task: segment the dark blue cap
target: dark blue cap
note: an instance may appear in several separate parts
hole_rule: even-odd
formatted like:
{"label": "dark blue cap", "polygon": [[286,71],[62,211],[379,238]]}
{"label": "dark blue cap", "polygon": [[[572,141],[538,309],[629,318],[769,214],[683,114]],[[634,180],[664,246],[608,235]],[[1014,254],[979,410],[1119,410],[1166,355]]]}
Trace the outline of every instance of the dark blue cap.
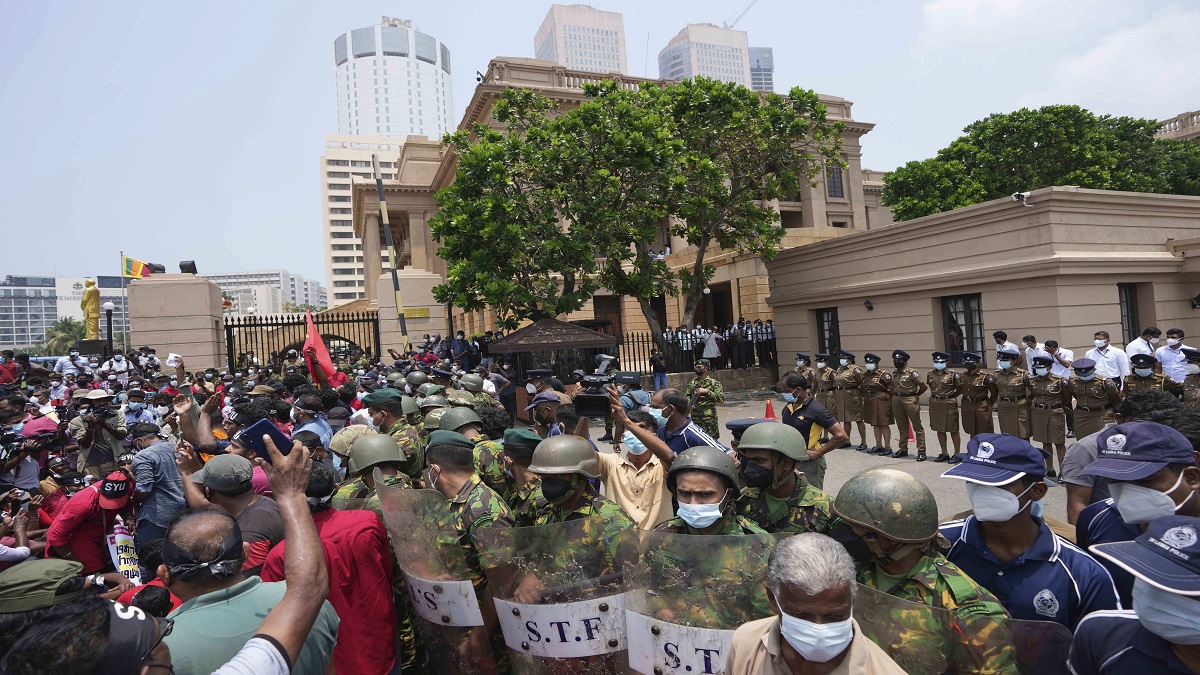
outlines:
{"label": "dark blue cap", "polygon": [[1135,421],[1120,424],[1104,429],[1097,439],[1098,458],[1086,467],[1082,473],[1120,481],[1134,481],[1144,479],[1170,464],[1193,464],[1194,458],[1191,443],[1177,430],[1155,422]]}
{"label": "dark blue cap", "polygon": [[1033,365],[1043,365],[1048,366],[1052,364],[1054,360],[1052,357],[1046,356],[1035,356],[1033,359]]}
{"label": "dark blue cap", "polygon": [[906,351],[902,350],[894,350],[891,357],[895,360],[907,360],[911,357]]}
{"label": "dark blue cap", "polygon": [[1187,348],[1180,348],[1186,360],[1193,361],[1200,360],[1200,350],[1193,349]]}
{"label": "dark blue cap", "polygon": [[778,420],[768,420],[760,418],[744,418],[740,419],[731,420],[726,423],[726,428],[730,430],[734,435],[739,437],[749,427],[762,422],[778,422]]}
{"label": "dark blue cap", "polygon": [[808,354],[806,353],[797,352],[796,355],[797,359],[807,360],[811,360]]}
{"label": "dark blue cap", "polygon": [[1073,361],[1072,369],[1076,371],[1094,369],[1096,365],[1094,360],[1086,358],[1084,358]]}
{"label": "dark blue cap", "polygon": [[856,358],[855,354],[852,353],[844,350],[843,349],[840,353],[841,357],[852,359]]}
{"label": "dark blue cap", "polygon": [[937,351],[932,353],[932,357],[934,361],[949,361],[951,357],[949,353]]}
{"label": "dark blue cap", "polygon": [[879,356],[873,353],[866,353],[864,356],[864,361],[868,363],[877,363],[881,360]]}
{"label": "dark blue cap", "polygon": [[1007,484],[1026,475],[1042,478],[1046,476],[1045,454],[1026,441],[1009,435],[985,433],[972,437],[968,443],[968,457],[961,463],[941,475],[946,478],[957,478],[980,484],[994,486]]}
{"label": "dark blue cap", "polygon": [[1129,357],[1132,365],[1142,367],[1151,367],[1155,364],[1156,360],[1154,356],[1147,354],[1135,354]]}
{"label": "dark blue cap", "polygon": [[553,376],[553,371],[549,369],[531,369],[525,372],[528,380],[546,379]]}
{"label": "dark blue cap", "polygon": [[454,373],[451,371],[440,369],[434,368],[431,374],[436,377],[439,377],[447,379],[451,379],[454,377]]}
{"label": "dark blue cap", "polygon": [[1007,360],[1014,360],[1019,358],[1019,352],[1012,350],[999,350],[997,353],[998,357],[1003,358]]}
{"label": "dark blue cap", "polygon": [[1093,553],[1109,560],[1145,582],[1164,590],[1188,596],[1200,596],[1200,518],[1172,515],[1156,519],[1148,525],[1146,531],[1131,541],[1097,544],[1089,547]]}
{"label": "dark blue cap", "polygon": [[978,354],[970,352],[966,352],[962,353],[961,358],[964,363],[968,363],[979,362],[982,357]]}
{"label": "dark blue cap", "polygon": [[830,355],[826,353],[817,353],[816,356],[817,360],[828,360],[830,357]]}

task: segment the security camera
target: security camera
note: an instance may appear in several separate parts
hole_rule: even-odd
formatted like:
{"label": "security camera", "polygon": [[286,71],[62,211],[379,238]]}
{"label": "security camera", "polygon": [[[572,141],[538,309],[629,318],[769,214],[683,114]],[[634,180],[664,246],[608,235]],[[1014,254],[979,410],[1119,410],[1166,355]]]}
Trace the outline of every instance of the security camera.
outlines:
{"label": "security camera", "polygon": [[1012,200],[1017,202],[1021,202],[1023,206],[1033,208],[1027,201],[1028,197],[1030,196],[1030,192],[1018,192],[1011,195]]}

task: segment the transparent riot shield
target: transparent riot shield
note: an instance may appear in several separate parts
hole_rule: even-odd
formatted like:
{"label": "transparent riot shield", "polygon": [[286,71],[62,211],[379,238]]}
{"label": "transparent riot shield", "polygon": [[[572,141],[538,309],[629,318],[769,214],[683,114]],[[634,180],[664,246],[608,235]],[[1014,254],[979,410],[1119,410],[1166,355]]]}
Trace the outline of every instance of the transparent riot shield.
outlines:
{"label": "transparent riot shield", "polygon": [[901,599],[859,584],[854,602],[853,615],[863,634],[886,652],[904,671],[912,673],[926,673],[933,675],[956,672],[956,662],[963,665],[958,642],[954,634],[953,617],[949,611]]}
{"label": "transparent riot shield", "polygon": [[[1004,619],[998,620],[985,617],[959,617],[956,622],[956,627],[960,632],[960,659],[967,664],[978,663],[979,655],[991,655],[1002,663],[1004,670],[991,670],[987,672],[1019,673],[1023,675],[1067,675],[1069,671],[1067,663],[1073,636],[1068,628],[1055,622]],[[959,672],[972,672],[967,669]]]}
{"label": "transparent riot shield", "polygon": [[625,571],[636,549],[637,531],[594,517],[566,522],[524,528],[485,528],[476,534],[484,550],[482,558],[514,674],[612,674],[629,672],[625,626]]}
{"label": "transparent riot shield", "polygon": [[377,476],[378,494],[384,519],[398,564],[402,570],[414,613],[414,623],[427,655],[429,672],[485,675],[497,672],[484,615],[494,616],[490,609],[480,604],[476,591],[476,584],[482,586],[483,577],[468,541],[460,536],[456,528],[456,520],[445,497],[434,490],[387,486]]}
{"label": "transparent riot shield", "polygon": [[332,508],[339,511],[352,510],[365,510],[368,499],[364,498],[342,498],[334,497],[331,502]]}
{"label": "transparent riot shield", "polygon": [[771,612],[763,583],[769,554],[777,538],[771,535],[717,536],[680,535],[656,532],[641,532],[638,560],[628,567],[626,578],[631,589],[626,596],[626,626],[629,648],[629,665],[633,671],[646,674],[671,673],[706,675],[724,673],[734,630],[741,624],[769,616]]}

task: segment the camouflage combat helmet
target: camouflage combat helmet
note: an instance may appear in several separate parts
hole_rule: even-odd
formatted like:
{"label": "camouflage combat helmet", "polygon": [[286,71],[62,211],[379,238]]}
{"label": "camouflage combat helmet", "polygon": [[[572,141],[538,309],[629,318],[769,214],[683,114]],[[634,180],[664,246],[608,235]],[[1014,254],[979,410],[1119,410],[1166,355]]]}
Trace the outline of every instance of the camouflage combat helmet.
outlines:
{"label": "camouflage combat helmet", "polygon": [[451,390],[446,395],[446,399],[451,406],[460,407],[473,407],[475,403],[474,397],[470,392],[459,390]]}
{"label": "camouflage combat helmet", "polygon": [[420,409],[415,398],[410,396],[405,395],[401,397],[402,409],[402,414],[407,415],[418,414],[420,413]]}
{"label": "camouflage combat helmet", "polygon": [[808,457],[807,444],[803,435],[800,431],[789,425],[776,422],[761,422],[751,426],[745,430],[738,444],[738,450],[761,449],[776,451],[796,461],[806,461]]}
{"label": "camouflage combat helmet", "polygon": [[438,407],[426,413],[423,422],[423,428],[428,431],[436,430],[440,429],[440,420],[443,414],[450,409],[443,407]]}
{"label": "camouflage combat helmet", "polygon": [[728,480],[732,488],[736,490],[739,484],[737,469],[732,459],[721,449],[713,446],[694,446],[686,449],[677,455],[667,474],[666,481],[668,490],[674,492],[677,475],[681,471],[700,470],[718,474]]}
{"label": "camouflage combat helmet", "polygon": [[379,464],[394,462],[398,463],[406,461],[406,455],[395,439],[383,434],[374,434],[362,437],[354,443],[350,453],[348,470],[351,475],[357,475]]}
{"label": "camouflage combat helmet", "polygon": [[459,382],[463,389],[469,392],[476,393],[482,392],[484,380],[479,374],[469,373],[461,377]]}
{"label": "camouflage combat helmet", "polygon": [[349,456],[356,441],[367,435],[373,435],[377,433],[374,429],[364,424],[357,424],[345,427],[334,434],[328,448],[336,454],[343,457]]}
{"label": "camouflage combat helmet", "polygon": [[436,384],[430,382],[426,382],[418,387],[417,392],[420,396],[428,397],[429,396],[443,394],[445,393],[445,386]]}
{"label": "camouflage combat helmet", "polygon": [[440,417],[440,430],[457,431],[464,426],[470,424],[475,424],[477,429],[481,427],[482,423],[479,417],[472,408],[456,407],[445,410]]}
{"label": "camouflage combat helmet", "polygon": [[418,370],[409,373],[405,378],[405,379],[409,387],[418,388],[422,385],[428,383],[428,377],[426,373]]}
{"label": "camouflage combat helmet", "polygon": [[560,475],[579,474],[590,479],[600,478],[599,465],[595,451],[587,440],[574,435],[562,434],[542,440],[535,448],[529,471],[539,474],[555,474]]}
{"label": "camouflage combat helmet", "polygon": [[394,386],[400,381],[404,380],[404,376],[400,373],[394,372],[387,375],[386,380],[390,386]]}
{"label": "camouflage combat helmet", "polygon": [[865,470],[854,476],[841,487],[833,504],[833,510],[842,520],[874,531],[898,542],[909,543],[923,543],[935,537],[938,532],[938,517],[936,501],[933,494],[924,483],[906,472],[883,468]]}
{"label": "camouflage combat helmet", "polygon": [[424,411],[427,408],[446,408],[450,406],[445,396],[439,395],[432,395],[426,397],[419,405],[420,410]]}

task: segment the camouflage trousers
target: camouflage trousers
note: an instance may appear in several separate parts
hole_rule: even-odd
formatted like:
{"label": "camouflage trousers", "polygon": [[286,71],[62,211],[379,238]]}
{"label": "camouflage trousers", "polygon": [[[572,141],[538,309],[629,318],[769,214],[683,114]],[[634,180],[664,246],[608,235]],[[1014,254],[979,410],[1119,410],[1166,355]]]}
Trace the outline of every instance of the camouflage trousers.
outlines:
{"label": "camouflage trousers", "polygon": [[717,414],[715,408],[705,409],[697,408],[692,414],[692,421],[714,439],[719,439],[720,435],[720,429]]}

